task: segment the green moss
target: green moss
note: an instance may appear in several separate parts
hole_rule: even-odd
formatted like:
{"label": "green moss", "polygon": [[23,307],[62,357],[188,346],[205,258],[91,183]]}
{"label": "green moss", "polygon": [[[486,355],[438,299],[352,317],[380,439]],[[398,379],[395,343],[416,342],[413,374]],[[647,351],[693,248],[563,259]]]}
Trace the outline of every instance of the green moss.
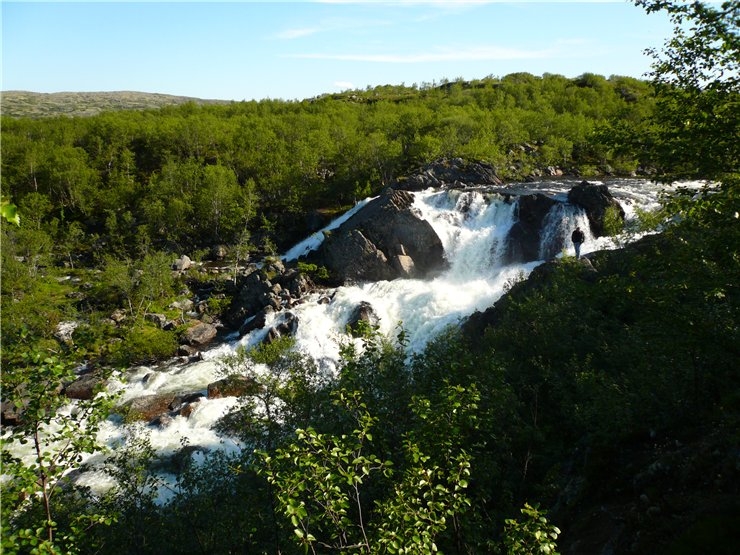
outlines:
{"label": "green moss", "polygon": [[111,350],[111,358],[114,363],[122,365],[131,365],[161,360],[175,355],[178,345],[175,333],[162,330],[156,327],[143,324],[139,324],[128,330],[122,341],[114,346]]}

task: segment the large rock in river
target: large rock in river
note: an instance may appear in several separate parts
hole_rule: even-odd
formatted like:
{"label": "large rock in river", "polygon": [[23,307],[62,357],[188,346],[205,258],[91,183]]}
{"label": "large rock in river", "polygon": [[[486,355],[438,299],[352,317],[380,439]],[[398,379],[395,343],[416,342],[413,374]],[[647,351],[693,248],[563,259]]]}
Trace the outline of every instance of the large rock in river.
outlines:
{"label": "large rock in river", "polygon": [[403,190],[386,189],[379,197],[373,200],[335,230],[330,232],[315,256],[340,282],[390,280],[401,277],[422,278],[441,270],[445,265],[443,244],[432,227],[413,206],[414,194]]}
{"label": "large rock in river", "polygon": [[512,226],[507,237],[504,258],[504,262],[508,264],[512,263],[533,261],[541,258],[540,248],[541,242],[541,236],[547,215],[554,205],[558,202],[551,197],[540,193],[519,196],[517,201],[517,220]]}
{"label": "large rock in river", "polygon": [[612,207],[616,210],[619,217],[624,221],[625,213],[618,201],[612,196],[606,184],[595,184],[584,181],[579,184],[571,188],[568,194],[568,201],[585,209],[589,222],[589,226],[592,233],[595,237],[606,236],[605,223],[605,217],[608,209]]}

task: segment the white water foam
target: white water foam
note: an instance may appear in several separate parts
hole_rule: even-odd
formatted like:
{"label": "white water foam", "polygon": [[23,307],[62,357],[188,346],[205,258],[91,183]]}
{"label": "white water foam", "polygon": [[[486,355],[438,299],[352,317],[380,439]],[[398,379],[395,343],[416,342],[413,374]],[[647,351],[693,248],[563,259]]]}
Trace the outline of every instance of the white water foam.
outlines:
{"label": "white water foam", "polygon": [[[344,330],[353,311],[361,302],[369,302],[380,319],[379,330],[391,339],[402,325],[412,352],[418,352],[449,325],[454,325],[477,310],[484,310],[501,297],[512,281],[523,278],[545,259],[575,253],[569,235],[577,224],[587,233],[582,253],[616,246],[609,238],[593,238],[586,217],[581,209],[563,202],[556,205],[548,215],[540,247],[541,260],[524,264],[502,265],[505,239],[516,219],[516,203],[499,194],[475,190],[427,191],[415,194],[414,209],[431,224],[442,242],[448,269],[431,280],[401,279],[341,287],[331,291],[309,295],[304,302],[291,309],[298,319],[296,347],[314,359],[324,371],[333,371],[338,365],[341,342],[354,341]],[[208,384],[221,377],[221,361],[239,348],[255,346],[261,342],[270,326],[285,316],[279,313],[271,316],[265,328],[231,340],[203,353],[203,361],[184,364],[177,362],[161,368],[137,367],[111,381],[110,389],[120,394],[122,401],[157,393],[175,392],[180,393],[205,392]],[[155,451],[165,454],[177,451],[183,441],[210,449],[237,450],[241,447],[235,440],[218,436],[212,429],[217,420],[236,403],[236,399],[200,399],[189,417],[175,416],[166,427],[146,427]],[[624,208],[628,218],[634,218],[638,207],[649,210],[656,207],[659,187],[645,180],[609,181],[610,190]],[[117,445],[126,437],[120,420],[112,419],[105,423],[99,438],[111,447]],[[324,237],[322,229],[288,251],[282,259],[294,260],[319,246]],[[548,183],[540,185],[538,190],[564,202],[566,191],[576,182]],[[97,490],[110,486],[110,480],[99,471],[86,474],[86,484]],[[367,199],[325,228],[334,230],[372,199]]]}

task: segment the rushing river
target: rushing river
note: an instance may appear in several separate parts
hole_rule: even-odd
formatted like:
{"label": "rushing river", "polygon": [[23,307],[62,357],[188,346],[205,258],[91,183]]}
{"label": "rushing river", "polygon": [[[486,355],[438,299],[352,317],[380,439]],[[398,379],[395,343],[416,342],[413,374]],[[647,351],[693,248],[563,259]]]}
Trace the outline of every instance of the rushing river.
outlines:
{"label": "rushing river", "polygon": [[[324,371],[332,372],[339,358],[340,343],[350,340],[344,329],[355,307],[362,302],[369,303],[380,318],[380,331],[392,338],[397,333],[399,324],[404,327],[410,352],[419,351],[441,331],[477,310],[484,310],[501,297],[514,280],[524,278],[547,257],[574,253],[569,236],[577,224],[587,233],[581,254],[617,246],[613,239],[592,237],[583,209],[567,203],[567,192],[577,181],[560,180],[520,185],[522,189],[545,193],[561,201],[550,212],[540,248],[543,260],[522,264],[504,265],[502,259],[506,234],[517,219],[516,203],[505,202],[503,196],[482,190],[428,190],[415,195],[415,207],[432,226],[442,241],[449,268],[431,280],[400,279],[340,287],[330,291],[313,294],[291,310],[297,318],[296,347],[316,360]],[[236,336],[203,353],[203,360],[185,364],[179,361],[165,366],[132,368],[111,380],[109,388],[119,394],[121,402],[156,393],[205,393],[208,384],[222,377],[220,361],[240,347],[257,345],[264,337],[267,329],[285,315],[277,312],[264,328],[240,338]],[[184,439],[191,445],[212,449],[235,450],[241,447],[234,441],[217,435],[212,429],[215,422],[237,401],[233,398],[209,399],[202,397],[189,416],[176,416],[165,426],[146,426],[153,448],[164,454],[178,451]],[[636,217],[638,209],[649,210],[657,207],[660,187],[644,179],[608,180],[609,190],[624,209],[628,222]],[[126,425],[112,417],[104,425],[101,438],[110,445],[117,445],[125,436]],[[323,236],[319,231],[284,254],[284,260],[293,259],[317,247]],[[88,485],[102,489],[108,481],[100,471],[87,474]],[[349,213],[328,226],[334,228],[348,217]],[[361,202],[352,212],[365,205]]]}

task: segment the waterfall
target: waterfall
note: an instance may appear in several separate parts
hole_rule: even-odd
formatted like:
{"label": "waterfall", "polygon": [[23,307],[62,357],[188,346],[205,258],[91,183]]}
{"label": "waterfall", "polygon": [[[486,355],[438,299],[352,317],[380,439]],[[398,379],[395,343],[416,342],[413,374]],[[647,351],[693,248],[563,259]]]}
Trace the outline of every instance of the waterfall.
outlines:
{"label": "waterfall", "polygon": [[[419,352],[440,332],[476,311],[486,309],[502,296],[512,281],[525,277],[542,261],[565,253],[574,254],[569,235],[577,224],[587,233],[583,253],[611,246],[608,239],[591,237],[584,211],[567,203],[562,193],[570,184],[564,183],[553,194],[558,201],[547,215],[540,233],[539,261],[503,265],[508,233],[517,220],[516,198],[482,190],[429,190],[416,193],[413,208],[433,227],[443,244],[448,269],[431,279],[401,279],[339,287],[334,290],[314,293],[290,310],[297,317],[296,348],[316,360],[322,371],[331,372],[337,368],[341,343],[354,340],[344,331],[353,311],[360,302],[368,302],[379,317],[379,331],[392,339],[402,325],[406,334],[409,352]],[[203,353],[203,360],[192,363],[175,362],[156,369],[144,366],[131,369],[111,379],[109,389],[120,394],[121,402],[162,392],[205,392],[208,385],[220,377],[220,361],[238,348],[258,345],[266,335],[266,327],[239,338],[236,334],[227,341]],[[146,427],[153,448],[164,454],[179,450],[182,441],[209,449],[237,450],[240,445],[216,435],[212,425],[237,402],[234,398],[218,399],[201,398],[189,416],[175,416],[165,427]],[[647,206],[655,202],[658,190],[647,182],[631,180],[610,185],[610,190],[631,215],[637,206]],[[322,229],[285,253],[282,259],[293,260],[318,247],[324,236]],[[100,436],[112,446],[124,437],[124,424],[111,418],[104,426]],[[86,481],[93,489],[104,489],[108,482],[100,472],[91,472]],[[335,229],[371,199],[367,199],[324,229]],[[268,327],[284,318],[285,314],[272,314]],[[526,184],[535,189],[537,184]]]}
{"label": "waterfall", "polygon": [[575,228],[579,225],[586,237],[586,244],[594,240],[590,231],[587,216],[582,208],[563,202],[559,202],[552,207],[544,219],[540,240],[539,255],[540,260],[547,260],[555,257],[564,250],[570,254],[575,253],[570,242],[570,237]]}

